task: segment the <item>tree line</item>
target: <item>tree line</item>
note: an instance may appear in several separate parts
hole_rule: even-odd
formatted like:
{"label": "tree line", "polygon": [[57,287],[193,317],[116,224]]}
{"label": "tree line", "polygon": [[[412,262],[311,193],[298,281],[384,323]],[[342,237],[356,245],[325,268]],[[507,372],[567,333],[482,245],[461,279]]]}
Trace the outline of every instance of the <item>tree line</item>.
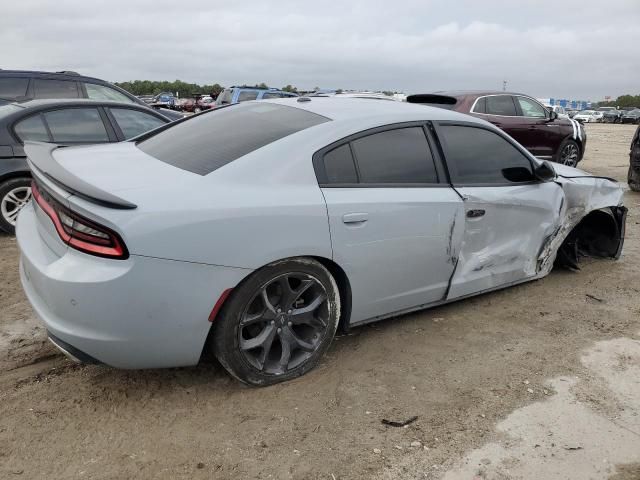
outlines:
{"label": "tree line", "polygon": [[636,107],[640,108],[640,95],[627,95],[618,96],[617,99],[612,101],[606,101],[598,102],[598,106],[611,106],[623,108],[626,107]]}
{"label": "tree line", "polygon": [[[208,94],[215,97],[225,88],[217,83],[209,85],[209,84],[200,85],[195,83],[189,83],[177,80],[171,82],[167,81],[133,80],[134,81],[115,82],[115,85],[135,95],[156,95],[163,92],[170,92],[174,94],[178,93],[179,97],[191,97],[198,94]],[[280,89],[288,92],[297,93],[298,89],[291,85],[286,85]],[[267,84],[263,82],[252,86],[256,88],[269,88]]]}

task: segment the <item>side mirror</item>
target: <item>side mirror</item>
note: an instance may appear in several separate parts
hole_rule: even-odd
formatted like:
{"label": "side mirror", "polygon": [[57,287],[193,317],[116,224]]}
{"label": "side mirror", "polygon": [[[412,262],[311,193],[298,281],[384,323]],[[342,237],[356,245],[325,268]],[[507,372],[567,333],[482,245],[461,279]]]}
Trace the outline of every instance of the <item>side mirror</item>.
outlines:
{"label": "side mirror", "polygon": [[550,121],[552,121],[558,118],[558,114],[554,111],[550,111]]}
{"label": "side mirror", "polygon": [[537,179],[543,182],[553,181],[556,177],[556,173],[555,170],[550,162],[545,160],[540,163],[535,169],[534,173]]}

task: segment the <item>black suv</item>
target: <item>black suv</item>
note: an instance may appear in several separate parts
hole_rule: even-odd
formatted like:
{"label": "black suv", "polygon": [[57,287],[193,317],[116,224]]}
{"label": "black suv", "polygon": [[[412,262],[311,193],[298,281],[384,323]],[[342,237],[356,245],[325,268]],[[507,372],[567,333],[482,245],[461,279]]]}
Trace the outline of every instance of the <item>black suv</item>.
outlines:
{"label": "black suv", "polygon": [[52,142],[62,145],[77,145],[115,142],[129,139],[172,121],[157,110],[139,104],[78,99],[51,99],[9,103],[0,106],[0,229],[13,234],[18,213],[31,198],[30,175],[23,146],[24,141],[35,141]]}
{"label": "black suv", "polygon": [[81,98],[99,101],[113,101],[145,105],[143,101],[128,92],[105,81],[95,78],[83,76],[77,73],[68,71],[54,73],[50,72],[7,70],[0,70],[0,98],[6,102],[39,99],[48,99]]}

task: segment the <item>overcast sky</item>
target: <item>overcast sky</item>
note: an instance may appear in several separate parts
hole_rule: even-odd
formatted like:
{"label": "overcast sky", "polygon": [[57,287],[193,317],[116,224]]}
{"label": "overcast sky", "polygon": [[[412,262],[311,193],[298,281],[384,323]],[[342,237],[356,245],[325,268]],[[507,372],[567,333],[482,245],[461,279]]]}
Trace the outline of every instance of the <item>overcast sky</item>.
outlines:
{"label": "overcast sky", "polygon": [[466,0],[324,1],[188,0],[121,0],[99,1],[75,0],[2,0],[0,23],[0,69],[72,70],[113,81],[140,79],[171,80],[228,85],[263,82],[279,87],[289,84],[308,89],[317,86],[325,88],[396,90],[411,93],[450,89],[501,89],[503,79],[508,80],[508,89],[545,97],[599,100],[606,95],[640,94],[640,0]]}

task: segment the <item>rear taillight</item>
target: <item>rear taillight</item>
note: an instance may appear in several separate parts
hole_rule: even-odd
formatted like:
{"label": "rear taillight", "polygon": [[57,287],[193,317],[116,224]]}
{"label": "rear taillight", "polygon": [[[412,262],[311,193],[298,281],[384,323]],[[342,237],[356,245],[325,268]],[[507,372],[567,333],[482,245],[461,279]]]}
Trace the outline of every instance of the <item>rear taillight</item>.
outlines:
{"label": "rear taillight", "polygon": [[32,181],[32,197],[40,207],[51,219],[60,238],[71,247],[88,254],[115,259],[127,259],[129,254],[120,236],[111,230],[88,219],[66,208],[44,191],[40,190],[36,182]]}

